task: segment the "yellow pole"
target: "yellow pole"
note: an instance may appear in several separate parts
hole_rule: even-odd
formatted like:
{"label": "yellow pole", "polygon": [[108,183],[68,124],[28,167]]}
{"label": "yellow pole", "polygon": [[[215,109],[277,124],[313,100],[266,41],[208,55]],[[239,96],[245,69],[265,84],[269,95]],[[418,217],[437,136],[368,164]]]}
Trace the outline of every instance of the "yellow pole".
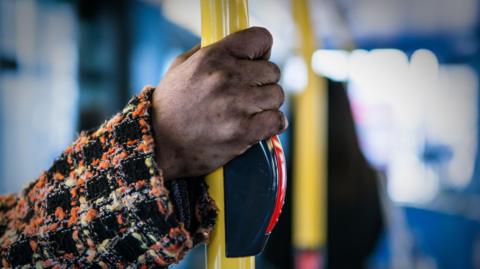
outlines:
{"label": "yellow pole", "polygon": [[[229,34],[248,27],[248,9],[247,0],[201,0],[201,15],[202,47],[207,46],[215,42],[220,40]],[[223,168],[219,168],[211,174],[207,176],[207,182],[209,186],[209,193],[215,201],[219,210],[218,218],[209,243],[207,247],[206,264],[207,269],[255,269],[255,257],[227,258],[225,250],[225,222],[224,199],[224,177]]]}
{"label": "yellow pole", "polygon": [[[308,69],[308,83],[304,91],[297,96],[294,103],[295,113],[294,154],[293,233],[293,243],[296,250],[303,250],[322,251],[326,243],[326,191],[327,165],[327,101],[326,82],[315,75],[311,66],[311,60],[316,46],[308,10],[308,0],[291,0],[293,15],[299,34],[300,42],[300,52]],[[324,259],[319,262],[323,263]]]}

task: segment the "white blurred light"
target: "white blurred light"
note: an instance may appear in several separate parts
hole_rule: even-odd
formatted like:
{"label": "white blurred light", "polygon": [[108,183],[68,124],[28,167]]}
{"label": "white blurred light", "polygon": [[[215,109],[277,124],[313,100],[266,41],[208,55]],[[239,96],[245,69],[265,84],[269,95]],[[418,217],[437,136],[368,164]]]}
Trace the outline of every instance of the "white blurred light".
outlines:
{"label": "white blurred light", "polygon": [[445,183],[450,186],[459,188],[464,187],[469,183],[473,175],[477,145],[478,89],[478,80],[474,70],[471,67],[463,65],[447,65],[440,67],[438,82],[432,85],[431,94],[427,101],[429,105],[425,106],[425,115],[428,133],[428,137],[433,137],[450,147],[454,154],[447,164],[445,164]]}
{"label": "white blurred light", "polygon": [[[478,78],[473,69],[465,65],[457,66],[440,65],[436,56],[432,51],[422,49],[415,51],[409,59],[404,52],[394,49],[380,49],[371,51],[355,50],[351,52],[320,50],[313,55],[312,66],[315,72],[331,79],[349,82],[349,92],[355,117],[361,137],[362,147],[369,160],[376,160],[378,166],[387,168],[389,186],[388,190],[391,197],[395,202],[418,203],[429,203],[441,190],[442,186],[461,188],[467,186],[473,175],[477,145],[478,91]],[[436,160],[423,160],[422,155],[427,142],[437,148],[452,152],[451,156],[444,152],[434,152]],[[377,150],[380,144],[389,148],[382,151]],[[380,152],[384,155],[370,157]]]}
{"label": "white blurred light", "polygon": [[349,58],[350,54],[346,51],[340,50],[318,50],[313,53],[312,59],[312,67],[315,72],[322,75],[330,78],[336,81],[347,81],[349,74]]}
{"label": "white blurred light", "polygon": [[391,103],[392,99],[395,100],[405,93],[405,87],[403,84],[408,68],[408,59],[404,52],[394,49],[377,49],[369,52],[363,59],[362,65],[351,72],[360,72],[357,74],[352,74],[352,81],[363,89],[362,93],[372,98],[377,102]]}
{"label": "white blurred light", "polygon": [[438,176],[432,169],[425,166],[419,162],[413,152],[407,152],[396,152],[387,172],[388,184],[388,193],[393,201],[407,203],[426,203],[434,199],[438,192],[440,187]]}
{"label": "white blurred light", "polygon": [[306,64],[302,57],[298,56],[288,57],[283,70],[282,83],[285,90],[291,92],[298,93],[302,91],[306,88],[308,81],[308,72]]}
{"label": "white blurred light", "polygon": [[430,81],[438,76],[438,72],[439,64],[437,59],[434,53],[429,50],[423,49],[419,49],[412,54],[410,61],[410,66],[412,75],[416,77],[416,79]]}

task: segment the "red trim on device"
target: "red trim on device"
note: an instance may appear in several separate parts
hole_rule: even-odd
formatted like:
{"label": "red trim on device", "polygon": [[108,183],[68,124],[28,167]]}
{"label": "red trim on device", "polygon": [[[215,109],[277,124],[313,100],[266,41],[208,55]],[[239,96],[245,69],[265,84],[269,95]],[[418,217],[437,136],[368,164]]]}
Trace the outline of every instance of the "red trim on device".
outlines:
{"label": "red trim on device", "polygon": [[266,231],[266,234],[270,234],[277,223],[284,204],[286,192],[286,187],[287,183],[286,176],[286,166],[284,153],[278,136],[272,136],[271,139],[273,145],[277,167],[277,180],[278,188],[276,198],[275,207],[273,213]]}

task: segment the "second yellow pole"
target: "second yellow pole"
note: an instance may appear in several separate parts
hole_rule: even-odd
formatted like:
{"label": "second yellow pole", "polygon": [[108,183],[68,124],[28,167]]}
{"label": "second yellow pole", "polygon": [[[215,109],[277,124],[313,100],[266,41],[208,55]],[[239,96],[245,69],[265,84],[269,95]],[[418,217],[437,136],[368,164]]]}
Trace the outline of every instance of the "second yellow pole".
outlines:
{"label": "second yellow pole", "polygon": [[[202,47],[207,46],[222,39],[229,34],[247,28],[248,26],[248,7],[247,0],[201,0],[201,23]],[[255,257],[229,258],[226,257],[225,219],[224,178],[223,168],[219,168],[214,172],[206,177],[207,182],[209,186],[209,193],[215,201],[219,210],[218,218],[209,243],[207,247],[206,264],[207,269],[255,269]]]}
{"label": "second yellow pole", "polygon": [[[308,81],[305,90],[296,96],[295,103],[294,157],[293,230],[293,245],[297,252],[296,263],[296,269],[316,268],[324,268],[324,253],[326,241],[326,201],[327,167],[327,102],[326,81],[315,75],[311,66],[311,60],[316,47],[313,31],[308,10],[308,0],[291,0],[293,15],[299,35],[300,53],[305,62],[308,72]],[[301,256],[305,253],[314,253],[315,260],[313,263],[310,255],[306,260]]]}

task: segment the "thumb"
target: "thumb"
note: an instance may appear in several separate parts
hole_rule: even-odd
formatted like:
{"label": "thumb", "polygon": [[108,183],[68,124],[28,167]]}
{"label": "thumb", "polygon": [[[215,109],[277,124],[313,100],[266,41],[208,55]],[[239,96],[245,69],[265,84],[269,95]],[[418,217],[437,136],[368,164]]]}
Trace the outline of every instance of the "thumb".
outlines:
{"label": "thumb", "polygon": [[222,46],[228,50],[233,56],[240,59],[257,60],[259,59],[264,60],[268,60],[270,57],[273,40],[271,33],[267,29],[260,27],[252,27],[231,34],[219,42],[218,41],[218,46]]}

